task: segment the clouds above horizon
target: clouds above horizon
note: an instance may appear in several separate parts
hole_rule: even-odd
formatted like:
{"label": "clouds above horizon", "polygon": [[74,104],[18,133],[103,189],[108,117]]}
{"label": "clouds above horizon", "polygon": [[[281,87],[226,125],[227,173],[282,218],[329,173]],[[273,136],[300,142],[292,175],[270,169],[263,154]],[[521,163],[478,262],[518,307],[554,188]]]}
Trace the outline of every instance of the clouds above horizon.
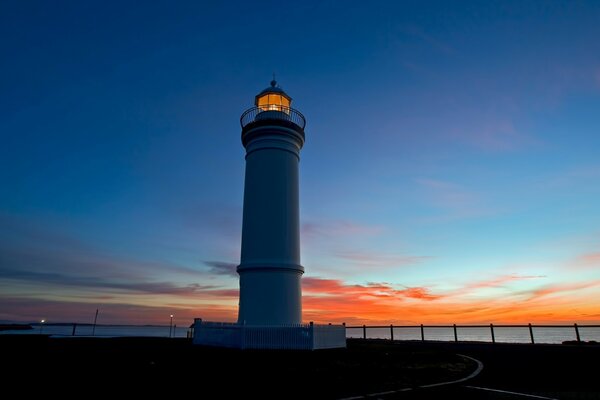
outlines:
{"label": "clouds above horizon", "polygon": [[[307,121],[300,165],[301,242],[305,295],[305,319],[319,321],[490,322],[599,320],[600,240],[600,134],[600,4],[596,2],[470,2],[464,7],[441,1],[433,8],[425,2],[356,2],[351,8],[336,2],[235,5],[220,2],[175,4],[165,14],[163,6],[108,4],[94,13],[84,4],[11,2],[0,15],[5,59],[0,76],[0,264],[0,318],[23,318],[46,312],[54,319],[84,319],[102,303],[107,320],[126,322],[129,317],[158,321],[170,314],[234,320],[236,315],[245,165],[239,119],[271,79],[272,70]],[[239,40],[264,28],[264,15],[272,15],[270,28],[287,40]]]}
{"label": "clouds above horizon", "polygon": [[218,261],[204,261],[203,263],[209,267],[209,272],[213,274],[221,275],[225,275],[232,276],[238,278],[237,268],[237,264],[228,262]]}
{"label": "clouds above horizon", "polygon": [[[0,307],[0,318],[8,318],[20,308],[24,316],[35,312],[24,308],[37,303],[39,310],[48,310],[54,320],[87,313],[92,304],[107,304],[116,312],[127,309],[125,304],[145,309],[144,315],[151,315],[153,309],[158,313],[166,307],[172,310],[184,310],[179,315],[196,314],[217,316],[231,320],[235,314],[238,294],[236,263],[216,260],[198,262],[193,266],[143,261],[106,254],[88,244],[65,233],[57,233],[39,223],[33,224],[25,219],[11,218],[4,215],[0,232],[0,282],[5,298],[4,305],[12,304],[17,308],[9,312],[6,306]],[[316,277],[312,271],[302,279],[306,317],[316,321],[385,321],[384,315],[397,315],[395,321],[414,322],[417,316],[430,322],[439,321],[445,309],[451,315],[460,315],[467,322],[483,322],[487,315],[507,321],[517,318],[544,318],[536,309],[545,309],[554,302],[563,307],[566,295],[578,300],[583,290],[592,293],[600,288],[600,279],[554,283],[550,276],[516,273],[489,275],[483,279],[464,277],[450,284],[410,285],[382,282],[348,283],[349,276],[343,279]],[[393,255],[348,250],[331,254],[339,259],[366,269],[403,267],[426,262],[428,257]],[[303,230],[314,240],[340,235],[366,237],[381,235],[384,228],[359,225],[346,221],[307,225]],[[586,268],[596,265],[599,259],[597,253],[584,253],[573,258],[570,264],[575,268]],[[517,304],[529,304],[528,313],[515,311]],[[59,306],[43,306],[47,303],[74,309],[58,313]],[[592,314],[585,304],[579,318]],[[499,290],[505,300],[499,301]],[[335,268],[327,268],[335,276]],[[113,321],[123,321],[119,316]],[[546,298],[549,304],[541,304]]]}

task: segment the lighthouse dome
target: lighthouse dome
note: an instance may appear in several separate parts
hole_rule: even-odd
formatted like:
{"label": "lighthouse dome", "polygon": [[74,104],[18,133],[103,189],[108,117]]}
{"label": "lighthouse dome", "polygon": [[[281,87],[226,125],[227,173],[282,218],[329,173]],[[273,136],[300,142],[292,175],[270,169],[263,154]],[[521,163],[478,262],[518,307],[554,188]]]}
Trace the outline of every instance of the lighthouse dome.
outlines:
{"label": "lighthouse dome", "polygon": [[255,105],[265,111],[278,111],[289,112],[292,99],[283,89],[278,86],[276,81],[272,79],[270,86],[260,92],[255,98]]}

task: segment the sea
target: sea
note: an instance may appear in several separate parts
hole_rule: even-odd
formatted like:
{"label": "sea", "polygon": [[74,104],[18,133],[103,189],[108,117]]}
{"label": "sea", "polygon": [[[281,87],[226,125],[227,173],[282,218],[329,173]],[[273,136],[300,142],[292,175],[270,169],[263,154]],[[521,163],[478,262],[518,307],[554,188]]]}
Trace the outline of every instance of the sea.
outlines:
{"label": "sea", "polygon": [[[560,344],[564,341],[577,340],[576,333],[574,326],[549,327],[532,327],[534,343]],[[531,335],[528,327],[500,327],[494,326],[493,330],[495,342],[502,343],[531,343]],[[457,341],[466,341],[492,342],[492,335],[490,327],[457,327]],[[424,340],[441,341],[455,341],[454,331],[452,327],[424,327]],[[394,340],[421,340],[421,331],[419,327],[393,327]],[[580,341],[600,341],[600,326],[585,327],[579,326]],[[365,337],[370,338],[391,339],[391,329],[387,327],[383,328],[367,327]],[[362,327],[348,327],[345,334],[349,338],[363,338],[364,333]]]}
{"label": "sea", "polygon": [[75,325],[75,330],[73,329],[74,325],[70,324],[32,324],[33,329],[29,330],[10,330],[0,331],[0,335],[7,334],[42,334],[60,337],[75,336],[118,337],[172,337],[185,338],[190,328],[184,327],[177,327],[149,325],[97,325],[94,330],[93,325]]}
{"label": "sea", "polygon": [[[72,324],[60,324],[56,325],[48,324],[33,324],[31,330],[12,330],[0,331],[0,335],[11,334],[42,334],[60,337],[85,336],[108,337],[170,337],[184,338],[188,336],[189,327],[176,327],[149,325],[97,325],[94,331],[93,325],[76,325],[74,330]],[[533,326],[533,334],[535,343],[559,344],[565,341],[577,340],[574,326],[549,327],[537,327]],[[498,327],[494,326],[494,340],[499,343],[531,343],[531,337],[528,327]],[[457,337],[458,341],[492,342],[491,330],[487,327],[457,327]],[[424,327],[424,333],[425,340],[438,341],[455,341],[453,327]],[[394,340],[421,340],[421,330],[417,327],[395,327],[393,330]],[[579,326],[579,332],[581,341],[595,341],[600,342],[600,326],[589,327]],[[391,339],[391,331],[389,327],[366,327],[366,337],[370,339]],[[363,327],[347,327],[346,334],[348,338],[363,338]]]}

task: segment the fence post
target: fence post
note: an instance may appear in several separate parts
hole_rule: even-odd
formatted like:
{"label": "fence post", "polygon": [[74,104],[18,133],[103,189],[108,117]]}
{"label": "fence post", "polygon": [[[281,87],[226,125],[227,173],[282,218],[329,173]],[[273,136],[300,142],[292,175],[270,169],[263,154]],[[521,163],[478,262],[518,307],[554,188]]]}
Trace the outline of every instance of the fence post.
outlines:
{"label": "fence post", "polygon": [[366,333],[366,325],[363,325],[363,339],[366,339],[367,338]]}
{"label": "fence post", "polygon": [[394,341],[394,335],[393,328],[393,324],[390,324],[390,335],[391,341]]}
{"label": "fence post", "polygon": [[243,351],[246,347],[246,334],[245,323],[245,319],[242,324],[241,331],[241,348]]}
{"label": "fence post", "polygon": [[529,322],[528,326],[531,339],[531,343],[534,344],[535,344],[534,336],[532,326],[531,322],[530,324]]}
{"label": "fence post", "polygon": [[422,323],[420,326],[421,334],[421,340],[424,341],[425,341],[424,331],[424,327]]}
{"label": "fence post", "polygon": [[577,342],[580,343],[581,341],[579,330],[577,323],[574,324],[574,325],[576,336]]}
{"label": "fence post", "polygon": [[457,328],[456,324],[453,324],[454,336],[455,342],[459,341],[458,340],[457,333]]}
{"label": "fence post", "polygon": [[494,328],[492,323],[490,323],[490,327],[492,343],[495,343],[495,339]]}

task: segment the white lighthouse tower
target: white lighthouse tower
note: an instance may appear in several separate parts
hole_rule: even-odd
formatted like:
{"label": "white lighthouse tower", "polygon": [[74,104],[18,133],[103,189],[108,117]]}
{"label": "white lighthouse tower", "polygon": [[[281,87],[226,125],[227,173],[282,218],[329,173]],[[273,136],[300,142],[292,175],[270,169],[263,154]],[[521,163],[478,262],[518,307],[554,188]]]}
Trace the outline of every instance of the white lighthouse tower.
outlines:
{"label": "white lighthouse tower", "polygon": [[241,116],[242,142],[246,150],[246,163],[241,255],[241,262],[237,269],[240,276],[240,295],[238,323],[252,325],[269,325],[298,324],[302,323],[301,280],[304,269],[300,263],[299,193],[299,170],[300,151],[304,143],[305,117],[299,112],[291,108],[291,99],[273,80],[270,86],[255,97],[255,107],[249,109]]}
{"label": "white lighthouse tower", "polygon": [[237,323],[207,322],[197,318],[194,324],[194,344],[247,348],[313,349],[346,346],[345,325],[302,324],[302,308],[301,279],[304,269],[300,262],[299,181],[299,171],[300,151],[304,145],[306,120],[302,114],[291,107],[291,98],[273,80],[268,88],[256,95],[254,106],[243,113],[240,120],[242,129],[241,139],[246,151],[246,161],[241,255],[237,271],[240,277],[239,315]]}

